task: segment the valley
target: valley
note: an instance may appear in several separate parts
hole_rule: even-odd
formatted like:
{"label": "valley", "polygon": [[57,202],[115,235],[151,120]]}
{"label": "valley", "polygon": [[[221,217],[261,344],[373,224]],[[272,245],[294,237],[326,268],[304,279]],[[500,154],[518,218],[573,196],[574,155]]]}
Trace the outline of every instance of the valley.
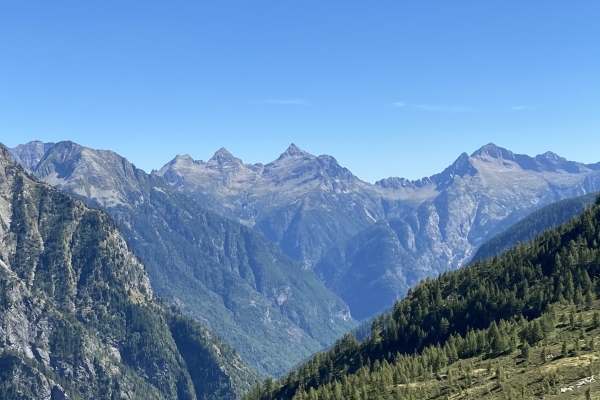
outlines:
{"label": "valley", "polygon": [[[497,375],[489,371],[448,387],[444,379],[421,372],[398,376],[400,354],[380,357],[377,341],[397,316],[397,307],[414,296],[413,287],[423,280],[459,269],[472,259],[489,258],[576,216],[597,199],[593,193],[600,183],[600,171],[596,166],[568,161],[550,153],[534,157],[518,155],[490,143],[469,156],[463,154],[442,173],[413,182],[394,177],[371,184],[363,182],[329,156],[315,157],[292,145],[273,163],[246,165],[222,148],[206,163],[181,155],[161,169],[148,174],[112,151],[89,149],[72,142],[44,143],[31,142],[9,150],[11,157],[40,180],[82,199],[88,206],[97,207],[111,215],[145,265],[153,289],[173,311],[201,322],[195,327],[186,322],[187,329],[209,329],[236,349],[245,363],[262,374],[280,377],[300,362],[323,349],[350,346],[348,334],[362,320],[374,318],[372,331],[363,342],[350,345],[379,366],[366,370],[354,360],[333,375],[341,377],[348,369],[350,386],[320,386],[314,392],[307,389],[305,398],[327,398],[329,391],[345,393],[342,398],[386,398],[394,395],[416,399],[461,396],[473,393],[489,398],[535,384],[530,369],[518,369],[522,362],[513,354],[520,342],[511,342],[512,350],[497,361],[509,376],[522,376],[509,387],[496,384]],[[464,374],[464,365],[479,371],[486,360],[484,348],[479,356],[446,361],[447,376]],[[546,337],[543,345],[551,352],[572,326],[562,333]],[[384,376],[392,376],[396,390],[365,386],[360,379],[392,385]],[[520,336],[524,322],[514,326],[502,326],[507,335]],[[262,386],[249,393],[251,399],[270,397]],[[574,308],[580,319],[590,320],[591,308]],[[562,303],[553,306],[563,314],[572,309]],[[304,394],[295,392],[284,398],[304,399]],[[593,367],[584,367],[571,378],[577,378]],[[427,350],[418,343],[415,352]],[[543,386],[547,394],[556,388]],[[334,341],[346,333],[344,342]],[[437,316],[430,323],[440,323]]]}

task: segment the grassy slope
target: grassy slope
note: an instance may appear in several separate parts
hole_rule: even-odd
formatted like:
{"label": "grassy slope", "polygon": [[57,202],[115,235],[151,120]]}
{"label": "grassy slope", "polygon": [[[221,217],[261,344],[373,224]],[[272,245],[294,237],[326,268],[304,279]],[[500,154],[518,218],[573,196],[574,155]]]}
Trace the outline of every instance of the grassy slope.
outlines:
{"label": "grassy slope", "polygon": [[[406,388],[417,399],[504,399],[509,398],[522,399],[552,398],[585,399],[585,391],[590,388],[592,394],[600,393],[600,379],[591,384],[575,388],[578,382],[583,378],[600,374],[600,328],[592,326],[592,313],[600,307],[597,302],[592,309],[581,309],[576,312],[576,321],[582,318],[582,322],[571,328],[568,323],[571,306],[563,305],[558,312],[559,320],[564,318],[565,322],[558,322],[556,329],[549,337],[530,349],[529,363],[525,361],[519,349],[491,358],[484,356],[473,357],[453,363],[438,374],[424,374],[413,383],[392,385],[388,388],[390,393],[397,392],[403,393]],[[568,345],[568,356],[561,356],[562,344],[565,339]],[[578,355],[573,351],[575,339],[579,341],[581,348]],[[560,388],[573,386],[574,390],[562,394]],[[592,337],[596,343],[593,349],[588,346]],[[551,382],[554,371],[557,375],[558,380]],[[447,377],[450,375],[454,377],[450,383]],[[542,362],[542,351],[547,355]]]}

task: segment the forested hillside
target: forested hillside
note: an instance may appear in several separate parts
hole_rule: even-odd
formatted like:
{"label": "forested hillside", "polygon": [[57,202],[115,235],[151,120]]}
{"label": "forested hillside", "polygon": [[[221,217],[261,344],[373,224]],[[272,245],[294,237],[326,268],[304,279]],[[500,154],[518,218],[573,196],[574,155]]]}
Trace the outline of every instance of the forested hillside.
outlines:
{"label": "forested hillside", "polygon": [[473,260],[483,259],[498,254],[503,250],[512,247],[518,242],[528,242],[547,229],[555,227],[564,222],[568,221],[575,216],[581,214],[585,207],[593,203],[597,197],[597,193],[591,193],[586,195],[570,199],[566,199],[553,203],[533,212],[529,215],[484,243],[478,250],[474,256]]}
{"label": "forested hillside", "polygon": [[0,145],[0,377],[0,398],[5,399],[190,399],[235,399],[256,380],[257,375],[244,365],[235,351],[197,323],[163,308],[152,290],[144,267],[132,252],[121,231],[106,213],[85,206],[83,202],[36,180],[10,159],[6,149]]}
{"label": "forested hillside", "polygon": [[[579,379],[586,378],[593,384],[596,378],[590,378],[599,368],[595,346],[600,320],[597,298],[600,287],[600,198],[579,216],[537,237],[529,244],[520,244],[502,255],[483,260],[457,271],[444,273],[439,278],[423,282],[409,292],[405,299],[395,304],[392,312],[374,320],[371,336],[360,344],[350,333],[335,344],[329,352],[320,353],[279,381],[268,380],[248,395],[246,399],[376,399],[408,398],[412,399],[447,398],[518,398],[531,398],[560,393],[562,388],[584,396],[585,389],[576,389]],[[532,362],[534,355],[541,361]]]}

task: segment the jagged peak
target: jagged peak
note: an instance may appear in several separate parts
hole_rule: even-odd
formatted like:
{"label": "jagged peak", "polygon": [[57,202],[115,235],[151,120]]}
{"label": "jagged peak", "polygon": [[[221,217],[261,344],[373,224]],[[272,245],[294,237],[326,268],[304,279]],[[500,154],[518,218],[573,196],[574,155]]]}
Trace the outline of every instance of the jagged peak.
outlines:
{"label": "jagged peak", "polygon": [[310,156],[310,154],[299,148],[296,144],[292,143],[291,143],[289,147],[287,148],[285,152],[280,155],[279,159],[283,158],[292,157],[299,157]]}
{"label": "jagged peak", "polygon": [[405,178],[395,177],[390,177],[378,181],[374,184],[383,188],[388,188],[396,190],[403,188],[414,188],[423,187],[431,184],[444,185],[448,185],[451,183],[455,176],[464,176],[469,175],[473,176],[479,172],[472,163],[468,154],[463,152],[454,162],[443,171],[434,175],[416,180],[410,180]]}
{"label": "jagged peak", "polygon": [[478,158],[486,156],[486,155],[493,158],[499,159],[514,160],[514,153],[491,142],[476,150],[470,157],[476,157]]}
{"label": "jagged peak", "polygon": [[469,157],[467,153],[466,152],[462,152],[452,165],[455,166],[459,166],[469,162]]}
{"label": "jagged peak", "polygon": [[127,160],[126,158],[112,150],[91,148],[69,140],[57,142],[46,154],[46,156],[55,156],[58,154],[62,154],[62,156],[72,156],[80,154],[80,155],[88,157],[99,157],[105,160],[108,156],[118,160]]}
{"label": "jagged peak", "polygon": [[35,146],[51,144],[54,144],[49,142],[47,143],[40,140],[35,140],[22,144],[17,145],[16,148],[22,147]]}
{"label": "jagged peak", "polygon": [[178,154],[173,160],[172,162],[174,163],[179,162],[192,162],[194,161],[190,155],[189,154],[185,154],[181,155]]}
{"label": "jagged peak", "polygon": [[333,156],[327,155],[319,155],[316,159],[320,166],[325,170],[326,170],[328,175],[332,177],[337,177],[343,179],[357,179],[347,168],[341,166]]}
{"label": "jagged peak", "polygon": [[215,152],[213,156],[209,161],[211,160],[222,159],[233,159],[235,158],[226,148],[222,147],[220,149]]}
{"label": "jagged peak", "polygon": [[234,156],[226,149],[223,147],[216,151],[211,159],[207,163],[207,167],[215,167],[213,166],[221,167],[225,166],[230,167],[237,165],[242,165],[242,161]]}
{"label": "jagged peak", "polygon": [[40,161],[40,164],[47,159],[65,159],[71,157],[75,157],[80,156],[87,151],[88,155],[91,150],[75,142],[68,140],[64,141],[59,141],[46,152]]}
{"label": "jagged peak", "polygon": [[472,165],[470,158],[467,153],[463,152],[455,161],[452,165],[447,168],[444,172],[451,172],[452,175],[459,175],[461,176],[467,174],[473,175],[477,173],[477,169]]}
{"label": "jagged peak", "polygon": [[480,153],[483,153],[488,151],[491,150],[501,149],[501,147],[497,146],[495,143],[491,142],[488,143],[482,146],[474,152],[471,156],[474,156]]}
{"label": "jagged peak", "polygon": [[544,153],[536,156],[535,158],[538,160],[560,161],[566,161],[566,159],[551,151],[548,151]]}
{"label": "jagged peak", "polygon": [[84,147],[70,140],[63,140],[65,141],[60,141],[55,144],[55,145],[58,149],[60,147],[67,148]]}
{"label": "jagged peak", "polygon": [[411,188],[411,189],[423,187],[428,185],[434,183],[430,177],[424,177],[420,179],[414,180],[398,177],[389,177],[375,182],[375,185],[384,188],[389,189],[398,190],[402,188]]}
{"label": "jagged peak", "polygon": [[339,164],[336,159],[332,156],[328,155],[321,155],[317,157],[317,158],[322,161],[333,165],[339,165]]}

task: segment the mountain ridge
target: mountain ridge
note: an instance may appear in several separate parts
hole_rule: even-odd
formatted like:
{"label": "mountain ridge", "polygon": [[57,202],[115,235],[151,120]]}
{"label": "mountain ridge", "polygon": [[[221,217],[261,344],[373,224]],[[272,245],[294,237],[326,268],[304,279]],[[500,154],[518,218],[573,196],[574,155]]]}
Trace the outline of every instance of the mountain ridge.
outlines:
{"label": "mountain ridge", "polygon": [[[536,209],[559,200],[600,190],[600,173],[595,164],[585,164],[566,160],[550,151],[534,157],[515,153],[489,142],[469,155],[464,152],[442,172],[417,180],[392,177],[378,181],[374,184],[363,182],[329,155],[315,156],[292,144],[275,160],[266,164],[247,164],[224,149],[218,150],[209,162],[195,161],[189,156],[178,156],[151,175],[161,176],[179,192],[187,194],[204,207],[250,227],[278,245],[286,255],[303,263],[305,269],[318,267],[317,276],[337,276],[335,292],[348,303],[357,293],[344,293],[350,287],[361,288],[360,282],[346,280],[355,275],[367,280],[362,287],[390,295],[364,314],[352,313],[360,318],[368,318],[405,294],[407,289],[423,278],[461,267],[471,258],[479,245]],[[378,230],[382,246],[404,256],[400,262],[379,260],[387,267],[371,269],[374,260],[338,258],[339,263],[334,262],[332,254],[345,248],[356,255],[374,251],[369,246],[379,246],[370,233],[365,233],[378,221],[385,220],[397,227],[399,231]],[[341,278],[341,271],[363,271]],[[362,236],[372,238],[361,244],[354,238]]]}
{"label": "mountain ridge", "polygon": [[[292,258],[304,262],[306,268],[315,268],[319,277],[336,276],[336,285],[326,279],[327,284],[349,304],[357,295],[369,297],[369,292],[348,292],[351,287],[390,294],[368,310],[350,310],[357,318],[368,318],[405,294],[407,289],[423,278],[460,267],[470,259],[479,245],[539,207],[562,199],[600,190],[600,172],[593,166],[567,160],[551,152],[533,157],[516,153],[489,142],[469,155],[464,152],[449,166],[439,173],[417,180],[393,177],[378,181],[374,184],[363,182],[329,156],[314,156],[292,145],[280,157],[254,172],[246,184],[241,184],[243,174],[227,175],[227,179],[211,177],[202,167],[185,169],[171,168],[168,163],[160,171],[174,187],[192,196],[197,200],[225,216],[242,221],[277,244]],[[352,259],[340,255],[372,253],[376,257],[373,246],[381,246],[404,256],[401,262],[379,259],[387,268],[369,268],[376,260]],[[400,231],[379,230],[381,244],[368,232],[376,221],[390,220]],[[371,238],[359,245],[356,237]],[[341,271],[350,274],[343,279]],[[362,285],[359,278],[367,280]]]}
{"label": "mountain ridge", "polygon": [[[262,372],[277,375],[286,372],[291,366],[327,345],[354,325],[347,306],[317,280],[312,272],[303,270],[299,264],[287,258],[278,247],[247,227],[202,208],[186,195],[175,190],[160,176],[146,173],[112,151],[90,149],[72,142],[58,142],[42,159],[32,172],[46,182],[83,198],[90,204],[105,209],[119,223],[133,247],[144,260],[155,288],[162,295],[173,301],[187,314],[201,321],[237,348],[245,361]],[[214,159],[227,155],[222,151]]]}
{"label": "mountain ridge", "polygon": [[122,232],[106,213],[86,206],[82,201],[37,180],[11,159],[5,147],[0,145],[0,372],[3,377],[0,397],[26,399],[140,398],[157,399],[235,399],[257,378],[257,374],[247,368],[232,349],[199,324],[164,309],[152,289],[144,266],[132,251]]}
{"label": "mountain ridge", "polygon": [[[558,395],[562,398],[584,398],[582,386],[595,384],[599,366],[596,361],[596,342],[600,326],[597,279],[600,274],[600,197],[569,222],[545,231],[528,244],[518,244],[501,255],[478,261],[458,271],[448,272],[420,283],[402,301],[396,302],[391,311],[375,318],[369,336],[361,342],[348,333],[327,352],[319,353],[278,381],[267,380],[245,396],[245,400],[294,399],[382,399],[483,398],[487,399],[510,398],[530,399]],[[588,388],[585,398],[592,397]]]}

